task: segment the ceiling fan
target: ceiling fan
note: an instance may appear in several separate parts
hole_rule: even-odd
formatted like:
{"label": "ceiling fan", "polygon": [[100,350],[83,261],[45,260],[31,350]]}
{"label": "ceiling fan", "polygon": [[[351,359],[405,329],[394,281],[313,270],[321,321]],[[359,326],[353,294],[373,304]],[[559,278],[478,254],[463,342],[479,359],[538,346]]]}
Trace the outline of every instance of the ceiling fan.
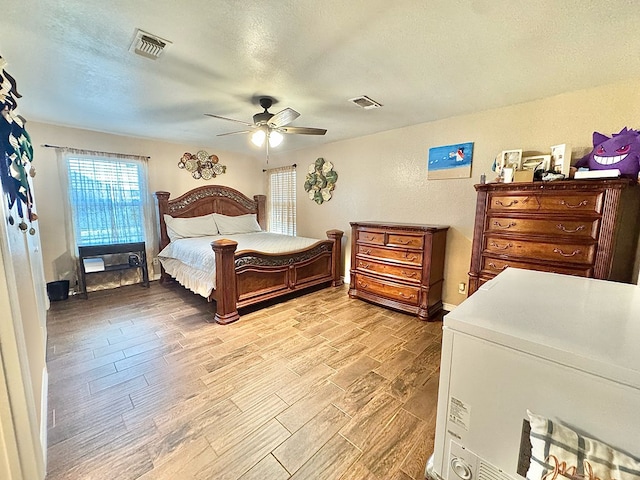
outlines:
{"label": "ceiling fan", "polygon": [[291,108],[286,108],[275,114],[270,113],[268,109],[272,106],[274,99],[270,97],[261,97],[259,102],[264,111],[253,115],[253,123],[246,122],[208,113],[204,114],[207,116],[243,124],[250,129],[219,134],[216,136],[222,136],[248,133],[252,133],[251,140],[255,145],[261,147],[266,141],[267,149],[267,156],[269,147],[275,148],[282,142],[284,134],[324,135],[327,130],[323,129],[307,127],[287,126],[301,115]]}

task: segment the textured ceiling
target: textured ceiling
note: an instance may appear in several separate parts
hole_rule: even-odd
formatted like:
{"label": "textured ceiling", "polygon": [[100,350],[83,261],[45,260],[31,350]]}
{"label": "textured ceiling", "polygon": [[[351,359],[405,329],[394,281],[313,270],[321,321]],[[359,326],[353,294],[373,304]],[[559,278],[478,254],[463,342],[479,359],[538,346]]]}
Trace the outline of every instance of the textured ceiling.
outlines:
{"label": "textured ceiling", "polygon": [[[6,70],[16,78],[22,95],[18,111],[30,120],[248,153],[252,150],[246,135],[215,136],[244,128],[239,124],[203,116],[207,112],[248,122],[260,110],[256,97],[269,94],[278,100],[271,113],[289,106],[302,114],[292,125],[329,129],[325,137],[288,135],[280,149],[296,149],[526,101],[640,76],[640,34],[640,11],[635,1],[541,0],[535,2],[511,0],[320,0],[242,0],[25,0],[3,2],[0,36],[0,54],[10,63]],[[128,52],[137,27],[173,42],[157,62]],[[382,109],[362,110],[346,100],[364,94],[384,104]]]}

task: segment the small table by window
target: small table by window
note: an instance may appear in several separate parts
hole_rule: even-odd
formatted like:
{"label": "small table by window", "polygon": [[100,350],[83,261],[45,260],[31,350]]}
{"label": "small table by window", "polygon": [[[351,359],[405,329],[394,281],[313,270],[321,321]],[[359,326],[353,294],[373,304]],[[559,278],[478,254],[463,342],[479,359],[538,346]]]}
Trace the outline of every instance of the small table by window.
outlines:
{"label": "small table by window", "polygon": [[[88,298],[86,286],[86,275],[101,272],[131,269],[141,269],[142,275],[142,282],[145,287],[149,288],[149,279],[146,255],[145,242],[136,242],[134,243],[84,246],[78,247],[79,255],[79,289],[84,298]],[[116,255],[118,254],[129,254],[126,262],[109,263],[105,263],[103,257],[109,255]]]}

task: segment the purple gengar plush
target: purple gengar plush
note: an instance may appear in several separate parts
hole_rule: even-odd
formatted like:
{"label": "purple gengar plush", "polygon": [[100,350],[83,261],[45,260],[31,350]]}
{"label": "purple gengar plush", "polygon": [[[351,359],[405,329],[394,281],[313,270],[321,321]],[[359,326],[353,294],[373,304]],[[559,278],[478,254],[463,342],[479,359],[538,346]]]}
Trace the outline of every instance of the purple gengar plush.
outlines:
{"label": "purple gengar plush", "polygon": [[611,138],[597,132],[593,132],[593,143],[594,147],[591,152],[576,163],[574,167],[586,167],[592,170],[619,169],[622,176],[637,178],[640,168],[640,131],[629,129],[625,127],[618,134],[613,134]]}

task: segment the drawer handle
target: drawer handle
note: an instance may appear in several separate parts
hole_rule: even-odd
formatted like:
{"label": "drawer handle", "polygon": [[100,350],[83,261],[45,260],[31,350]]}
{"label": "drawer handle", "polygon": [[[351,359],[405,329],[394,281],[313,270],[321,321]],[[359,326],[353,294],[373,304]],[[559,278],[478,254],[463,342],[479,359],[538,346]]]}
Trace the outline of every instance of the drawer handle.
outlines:
{"label": "drawer handle", "polygon": [[363,288],[367,288],[368,286],[368,284],[360,280],[359,279],[358,284],[359,286]]}
{"label": "drawer handle", "polygon": [[491,242],[490,245],[491,246],[497,249],[502,250],[507,250],[507,249],[512,247],[513,245],[510,243],[505,244],[507,245],[501,246],[499,245],[495,242]]}
{"label": "drawer handle", "polygon": [[494,221],[493,226],[494,224],[494,227],[505,229],[512,228],[510,227],[516,226],[516,223],[514,222],[510,222],[510,223],[506,225],[502,225],[499,221]]}
{"label": "drawer handle", "polygon": [[411,299],[415,298],[415,295],[413,294],[408,295],[402,292],[398,292],[398,295],[403,298],[408,300]]}
{"label": "drawer handle", "polygon": [[578,254],[583,253],[579,249],[572,252],[571,254],[565,253],[560,249],[556,248],[554,248],[553,252],[558,254],[564,257],[572,257]]}
{"label": "drawer handle", "polygon": [[588,205],[588,200],[584,199],[586,200],[583,200],[577,204],[570,204],[563,200],[560,201],[560,204],[565,206],[568,208],[579,208]]}
{"label": "drawer handle", "polygon": [[371,250],[369,249],[363,249],[363,254],[368,255],[372,254],[371,253]]}
{"label": "drawer handle", "polygon": [[498,267],[495,263],[491,262],[488,265],[495,270],[504,270],[510,266],[507,264],[503,265],[502,267]]}
{"label": "drawer handle", "polygon": [[413,254],[409,255],[410,254],[406,253],[404,254],[404,258],[410,261],[414,261],[418,259],[418,257],[417,256]]}
{"label": "drawer handle", "polygon": [[574,229],[567,229],[564,225],[560,224],[559,224],[555,226],[564,232],[569,233],[576,233],[585,229],[585,225],[581,225]]}
{"label": "drawer handle", "polygon": [[499,200],[496,200],[495,203],[500,206],[505,207],[510,207],[520,202],[517,201],[519,200],[513,200],[506,204]]}
{"label": "drawer handle", "polygon": [[411,240],[402,241],[401,239],[398,239],[396,243],[400,244],[401,245],[408,245],[412,243]]}
{"label": "drawer handle", "polygon": [[375,236],[363,235],[364,240],[369,241],[370,241],[374,240]]}
{"label": "drawer handle", "polygon": [[370,269],[370,264],[362,262],[360,262],[360,267],[364,268],[365,269]]}
{"label": "drawer handle", "polygon": [[415,278],[417,277],[417,273],[415,272],[405,272],[403,269],[400,273],[406,277],[411,278]]}

